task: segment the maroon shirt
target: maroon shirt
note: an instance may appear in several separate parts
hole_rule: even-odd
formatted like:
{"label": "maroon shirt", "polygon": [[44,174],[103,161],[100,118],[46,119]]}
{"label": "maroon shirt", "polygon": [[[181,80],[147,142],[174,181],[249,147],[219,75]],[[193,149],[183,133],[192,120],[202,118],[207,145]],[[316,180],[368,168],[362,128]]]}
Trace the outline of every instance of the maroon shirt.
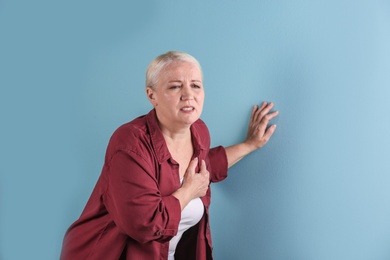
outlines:
{"label": "maroon shirt", "polygon": [[[142,260],[167,259],[170,239],[177,234],[179,224],[181,216],[181,209],[179,201],[172,195],[180,186],[178,163],[171,157],[157,121],[155,109],[144,115],[118,128],[111,138],[107,148],[104,165],[100,176],[88,202],[79,219],[72,224],[65,235],[61,256],[61,260],[102,259],[106,260],[123,259]],[[185,232],[176,249],[175,259],[189,260],[194,259],[201,260],[212,259],[211,249],[212,245],[208,217],[211,193],[209,188],[206,195],[201,199],[205,207],[205,212],[199,223]],[[210,182],[216,182],[221,181],[227,177],[227,158],[224,148],[220,146],[209,150],[210,138],[208,130],[203,121],[198,120],[191,127],[192,139],[194,150],[193,158],[198,157],[200,162],[205,159],[210,176]]]}

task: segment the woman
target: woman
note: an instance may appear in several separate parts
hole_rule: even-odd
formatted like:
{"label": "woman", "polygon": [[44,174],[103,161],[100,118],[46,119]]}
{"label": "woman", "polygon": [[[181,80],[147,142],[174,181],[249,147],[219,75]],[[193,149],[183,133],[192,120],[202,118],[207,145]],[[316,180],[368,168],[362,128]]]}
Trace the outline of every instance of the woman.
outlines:
{"label": "woman", "polygon": [[153,60],[146,71],[146,94],[154,109],[147,114],[119,127],[112,136],[109,142],[101,175],[87,204],[79,219],[71,225],[65,236],[61,255],[61,259],[146,259],[212,259],[212,245],[209,227],[210,183],[220,181],[227,177],[227,169],[249,153],[263,146],[275,131],[275,124],[267,128],[268,121],[277,116],[278,112],[270,112],[273,107],[272,103],[253,108],[246,140],[242,143],[225,148],[220,146],[210,149],[210,137],[206,125],[199,119],[203,108],[204,94],[201,68],[197,60],[188,54],[179,52],[168,52]]}

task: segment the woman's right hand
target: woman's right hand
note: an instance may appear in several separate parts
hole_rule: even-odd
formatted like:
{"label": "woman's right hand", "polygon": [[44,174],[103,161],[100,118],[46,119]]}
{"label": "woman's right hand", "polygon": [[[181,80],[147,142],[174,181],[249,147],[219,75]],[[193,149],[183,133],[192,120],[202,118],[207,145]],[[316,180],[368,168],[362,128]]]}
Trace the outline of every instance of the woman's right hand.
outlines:
{"label": "woman's right hand", "polygon": [[194,158],[190,163],[185,173],[182,188],[187,189],[190,195],[191,193],[192,195],[192,199],[205,196],[210,182],[208,169],[207,170],[205,161],[203,159],[200,168],[200,172],[198,173],[195,172],[196,167],[198,164],[198,158]]}
{"label": "woman's right hand", "polygon": [[196,174],[196,167],[198,164],[198,158],[194,158],[190,163],[188,167],[184,176],[183,183],[182,187],[172,194],[174,196],[179,200],[181,205],[182,211],[188,203],[193,199],[205,196],[210,182],[209,173],[207,169],[205,161],[203,159],[200,168],[200,172]]}

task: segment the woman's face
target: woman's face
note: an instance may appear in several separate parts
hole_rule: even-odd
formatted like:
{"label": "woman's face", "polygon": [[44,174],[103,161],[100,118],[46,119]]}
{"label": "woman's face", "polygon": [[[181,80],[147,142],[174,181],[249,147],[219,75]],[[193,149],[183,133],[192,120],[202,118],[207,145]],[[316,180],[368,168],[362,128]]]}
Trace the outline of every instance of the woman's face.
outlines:
{"label": "woman's face", "polygon": [[189,62],[179,61],[175,61],[160,72],[157,86],[153,88],[147,88],[147,94],[150,101],[156,109],[157,116],[163,127],[168,127],[174,129],[179,129],[185,126],[189,126],[197,120],[198,120],[202,112],[204,99],[204,91],[202,81],[202,74],[199,68],[195,65]]}

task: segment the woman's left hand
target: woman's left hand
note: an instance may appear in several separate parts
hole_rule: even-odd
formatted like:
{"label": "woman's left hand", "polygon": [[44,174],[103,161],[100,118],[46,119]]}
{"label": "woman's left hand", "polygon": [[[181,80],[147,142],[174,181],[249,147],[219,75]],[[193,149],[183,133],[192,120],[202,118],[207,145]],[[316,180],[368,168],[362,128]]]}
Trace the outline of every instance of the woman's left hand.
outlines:
{"label": "woman's left hand", "polygon": [[228,167],[230,167],[236,163],[248,154],[260,148],[265,145],[273,134],[276,128],[276,125],[272,125],[267,128],[269,121],[278,115],[278,111],[270,112],[274,105],[271,103],[264,102],[259,108],[257,105],[253,108],[248,128],[247,136],[244,142],[230,146],[225,148],[228,163]]}
{"label": "woman's left hand", "polygon": [[252,112],[248,128],[247,136],[245,142],[245,143],[251,147],[255,150],[265,145],[273,134],[276,128],[275,123],[267,128],[269,121],[278,115],[278,111],[270,112],[274,105],[272,102],[268,103],[264,102],[259,108],[256,104],[252,111]]}

